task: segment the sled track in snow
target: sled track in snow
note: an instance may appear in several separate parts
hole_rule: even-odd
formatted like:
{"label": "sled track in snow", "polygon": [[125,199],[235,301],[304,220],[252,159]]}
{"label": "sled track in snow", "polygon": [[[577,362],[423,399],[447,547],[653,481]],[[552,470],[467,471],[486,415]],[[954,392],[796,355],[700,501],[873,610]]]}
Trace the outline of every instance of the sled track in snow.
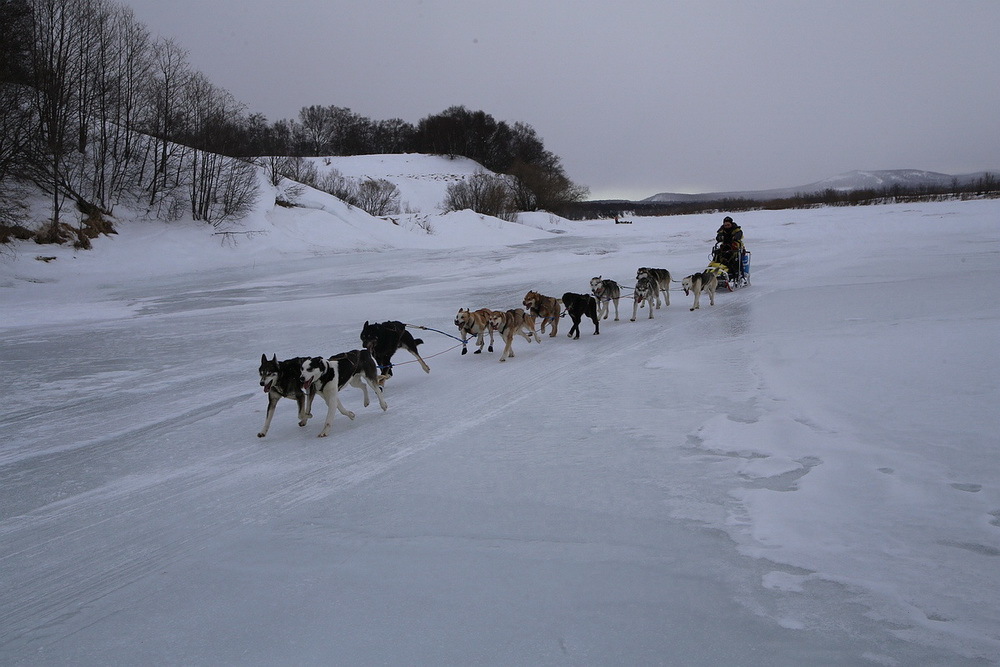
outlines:
{"label": "sled track in snow", "polygon": [[[348,406],[359,416],[355,423],[338,414],[330,437],[328,454],[311,469],[284,484],[267,498],[282,510],[320,499],[385,473],[410,457],[466,432],[474,438],[477,426],[504,414],[516,419],[518,403],[537,399],[540,394],[557,393],[562,384],[581,374],[583,383],[600,377],[601,365],[615,363],[643,351],[669,352],[671,339],[718,319],[728,306],[720,301],[693,313],[673,300],[673,306],[661,308],[654,320],[601,320],[601,335],[593,336],[591,322],[584,321],[580,340],[567,340],[568,322],[555,339],[543,335],[541,344],[529,343],[518,337],[513,347],[517,356],[502,363],[497,363],[502,344],[494,344],[495,352],[461,356],[446,369],[433,368],[432,373],[458,375],[477,388],[461,394],[462,419],[449,423],[436,422],[425,432],[414,433],[413,424],[427,419],[422,373],[417,373],[405,388],[397,386],[399,374],[387,384],[386,399],[391,407],[384,416],[377,408],[360,408],[354,390],[346,390]],[[363,442],[345,451],[342,440],[353,430],[374,431],[375,437],[360,437]],[[314,404],[313,417],[306,429],[315,430],[325,414],[326,405]],[[746,292],[720,294],[720,299],[747,298]],[[604,387],[596,382],[594,392],[614,391],[614,387]],[[399,401],[393,397],[397,392],[406,396]]]}
{"label": "sled track in snow", "polygon": [[[99,620],[94,612],[108,606],[91,604],[183,560],[222,531],[242,522],[262,521],[374,479],[430,448],[474,437],[478,426],[502,417],[517,418],[517,406],[527,401],[560,403],[559,388],[567,383],[593,382],[605,364],[621,364],[623,359],[646,359],[649,351],[669,352],[672,340],[714,325],[734,303],[757,297],[748,292],[720,293],[716,305],[690,313],[688,299],[676,298],[649,320],[601,320],[602,334],[593,337],[590,321],[583,321],[580,340],[567,339],[568,319],[556,339],[544,335],[541,345],[518,338],[513,345],[517,356],[499,364],[500,343],[493,354],[440,356],[429,377],[453,389],[435,397],[422,373],[408,369],[390,380],[386,396],[390,410],[383,414],[375,405],[363,409],[357,390],[345,389],[346,405],[358,415],[354,422],[338,414],[329,438],[316,439],[326,408],[322,401],[313,404],[314,417],[304,429],[288,424],[295,404],[285,400],[279,405],[276,426],[265,440],[254,437],[263,408],[261,397],[244,392],[104,437],[10,457],[0,469],[1,481],[27,485],[29,469],[48,471],[47,460],[60,460],[54,471],[99,466],[119,451],[136,458],[136,443],[167,438],[176,430],[209,422],[245,403],[252,408],[238,422],[246,434],[246,448],[226,451],[160,472],[110,475],[111,482],[98,481],[93,488],[8,515],[1,529],[0,567],[8,574],[0,617],[0,650],[19,652],[71,634]],[[461,418],[441,422],[459,400]],[[101,534],[103,549],[83,548],[94,541]],[[594,392],[615,391],[596,382]],[[181,524],[185,530],[163,530]]]}

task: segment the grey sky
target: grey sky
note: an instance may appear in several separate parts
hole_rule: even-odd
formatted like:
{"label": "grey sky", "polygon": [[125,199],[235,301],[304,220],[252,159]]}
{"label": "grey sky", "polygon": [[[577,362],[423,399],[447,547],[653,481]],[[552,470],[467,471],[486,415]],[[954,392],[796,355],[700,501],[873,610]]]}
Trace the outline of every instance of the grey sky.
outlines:
{"label": "grey sky", "polygon": [[189,52],[190,65],[271,121],[296,117],[301,106],[338,105],[373,119],[401,118],[412,123],[455,104],[487,112],[499,120],[530,123],[551,151],[560,156],[571,179],[590,188],[592,197],[642,198],[664,191],[697,192],[798,186],[855,169],[921,169],[957,174],[1000,167],[1000,3],[995,0],[651,0],[613,2],[590,0],[288,0],[122,0],[153,33],[173,38]]}

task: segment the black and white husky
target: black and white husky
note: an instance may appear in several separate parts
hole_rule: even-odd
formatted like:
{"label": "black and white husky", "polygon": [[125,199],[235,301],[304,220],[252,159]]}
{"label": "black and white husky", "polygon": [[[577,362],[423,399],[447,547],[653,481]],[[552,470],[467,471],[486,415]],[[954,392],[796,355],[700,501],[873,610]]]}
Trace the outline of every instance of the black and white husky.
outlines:
{"label": "black and white husky", "polygon": [[654,302],[657,298],[658,289],[650,279],[645,276],[638,278],[634,291],[634,295],[633,314],[630,321],[635,322],[638,310],[645,302],[648,306],[649,313],[648,318],[654,319],[653,310]]}
{"label": "black and white husky", "polygon": [[353,350],[326,359],[322,357],[307,358],[302,361],[300,369],[300,379],[303,392],[313,391],[322,397],[327,404],[328,410],[324,426],[317,437],[325,437],[329,434],[335,412],[339,411],[350,419],[354,420],[355,414],[343,406],[339,396],[339,390],[349,383],[353,386],[361,389],[364,395],[364,405],[368,406],[370,401],[366,385],[373,389],[383,412],[388,407],[384,399],[382,389],[378,382],[377,368],[368,350]]}
{"label": "black and white husky", "polygon": [[298,406],[299,426],[305,426],[307,420],[311,417],[310,410],[315,391],[303,392],[300,378],[302,362],[305,358],[297,357],[279,362],[274,354],[272,359],[267,359],[266,354],[262,354],[259,370],[260,378],[260,385],[268,397],[268,404],[264,426],[257,435],[262,438],[266,436],[274,414],[276,405],[281,398],[294,398]]}
{"label": "black and white husky", "polygon": [[700,297],[703,289],[708,292],[710,300],[710,305],[714,305],[714,299],[718,281],[717,274],[711,269],[685,277],[682,281],[682,287],[686,295],[694,292],[694,302],[690,310],[693,311],[700,308]]}
{"label": "black and white husky", "polygon": [[619,284],[615,281],[610,279],[605,279],[601,276],[597,276],[592,278],[590,282],[591,289],[598,302],[598,316],[602,319],[607,319],[610,311],[610,302],[613,302],[615,311],[615,321],[619,321],[619,300],[621,296],[621,292]]}
{"label": "black and white husky", "polygon": [[640,267],[637,271],[636,279],[638,280],[644,277],[648,279],[656,289],[655,296],[656,308],[660,310],[661,304],[660,292],[662,292],[665,298],[665,305],[670,306],[670,296],[669,291],[672,280],[669,271],[665,269],[645,267]]}

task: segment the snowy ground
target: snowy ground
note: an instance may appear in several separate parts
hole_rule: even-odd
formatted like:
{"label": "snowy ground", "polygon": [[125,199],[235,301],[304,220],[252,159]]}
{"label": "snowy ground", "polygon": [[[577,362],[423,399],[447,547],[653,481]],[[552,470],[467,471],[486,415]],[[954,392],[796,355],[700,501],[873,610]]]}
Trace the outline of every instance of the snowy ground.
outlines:
{"label": "snowy ground", "polygon": [[635,220],[631,226],[534,218],[525,226],[460,214],[433,219],[433,235],[335,209],[338,225],[317,221],[315,211],[276,210],[248,225],[267,234],[214,238],[201,226],[132,223],[88,253],[22,244],[16,258],[0,257],[0,367],[7,389],[0,438],[0,664],[795,664],[955,665],[1000,663],[1000,459],[997,455],[1000,321],[995,278],[1000,267],[1000,201],[756,213],[739,216],[753,254],[753,285],[692,313],[679,289],[653,320],[628,321],[632,304],[622,300],[622,322],[604,321],[600,337],[586,321],[579,341],[546,337],[540,345],[515,341],[516,358],[500,365],[497,353],[461,356],[454,338],[419,330],[431,374],[401,362],[387,388],[388,412],[362,407],[359,391],[344,393],[357,420],[336,416],[330,438],[317,439],[323,410],[304,428],[296,427],[292,402],[281,402],[267,439],[256,438],[267,404],[255,377],[260,355],[327,355],[354,348],[363,321],[397,319],[451,333],[458,307],[514,308],[529,288],[558,297],[601,273],[629,286],[640,264],[668,268],[678,277],[703,268],[720,215]]}

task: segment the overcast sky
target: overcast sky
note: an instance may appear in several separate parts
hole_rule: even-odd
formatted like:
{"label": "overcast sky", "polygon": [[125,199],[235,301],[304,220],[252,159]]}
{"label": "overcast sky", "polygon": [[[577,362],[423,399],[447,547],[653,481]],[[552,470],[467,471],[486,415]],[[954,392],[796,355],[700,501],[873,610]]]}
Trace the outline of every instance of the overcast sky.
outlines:
{"label": "overcast sky", "polygon": [[171,37],[189,52],[190,65],[270,121],[295,117],[304,105],[337,105],[376,120],[400,118],[412,123],[454,105],[485,111],[498,120],[527,122],[562,161],[570,179],[591,189],[591,197],[644,198],[660,192],[727,191],[799,186],[852,170],[915,168],[954,174],[1000,169],[1000,7],[998,0],[628,0],[287,0],[122,0],[155,35]]}

